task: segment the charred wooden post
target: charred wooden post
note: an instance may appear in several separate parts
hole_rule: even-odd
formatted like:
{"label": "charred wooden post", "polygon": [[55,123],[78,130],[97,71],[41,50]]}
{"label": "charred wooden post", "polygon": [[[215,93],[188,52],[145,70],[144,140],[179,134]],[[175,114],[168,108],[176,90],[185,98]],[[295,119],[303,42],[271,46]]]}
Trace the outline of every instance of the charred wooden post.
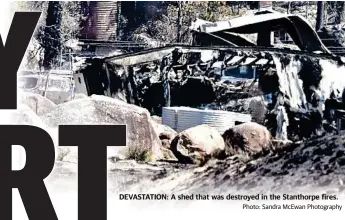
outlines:
{"label": "charred wooden post", "polygon": [[107,87],[105,93],[106,91],[107,96],[111,97],[112,96],[111,92],[110,79],[110,75],[109,70],[106,63],[104,63],[103,66],[104,69],[108,80],[108,84],[109,83]]}
{"label": "charred wooden post", "polygon": [[133,94],[133,90],[131,80],[131,68],[130,66],[126,66],[124,72],[124,80],[126,96],[127,103],[134,104],[135,104],[135,102]]}
{"label": "charred wooden post", "polygon": [[133,66],[128,66],[126,69],[128,76],[129,81],[131,89],[132,89],[132,101],[133,103],[131,104],[139,105],[138,92],[137,88],[138,88],[135,78]]}
{"label": "charred wooden post", "polygon": [[166,107],[170,107],[171,103],[170,85],[169,82],[167,75],[167,72],[166,74],[166,78],[163,82],[164,96],[164,101],[163,106]]}

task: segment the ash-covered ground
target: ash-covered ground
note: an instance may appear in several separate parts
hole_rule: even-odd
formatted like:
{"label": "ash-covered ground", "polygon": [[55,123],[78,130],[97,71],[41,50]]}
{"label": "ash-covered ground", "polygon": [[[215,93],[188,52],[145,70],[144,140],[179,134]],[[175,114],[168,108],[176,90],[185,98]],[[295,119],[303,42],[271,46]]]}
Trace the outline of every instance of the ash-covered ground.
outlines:
{"label": "ash-covered ground", "polygon": [[[293,145],[281,152],[272,154],[262,158],[249,161],[245,161],[241,156],[233,156],[223,160],[212,160],[202,167],[198,167],[194,165],[183,165],[175,163],[168,163],[142,164],[132,161],[122,161],[114,163],[109,163],[108,187],[112,192],[119,193],[127,192],[146,193],[219,193],[238,192],[242,191],[255,193],[290,192],[304,192],[318,190],[327,193],[343,194],[344,190],[345,172],[345,132],[337,135],[330,135],[310,140],[298,145]],[[70,187],[72,182],[76,185],[77,173],[77,164],[64,163],[58,162],[53,172],[49,178],[49,182],[53,185]],[[96,171],[90,171],[90,178],[92,178],[92,172]]]}

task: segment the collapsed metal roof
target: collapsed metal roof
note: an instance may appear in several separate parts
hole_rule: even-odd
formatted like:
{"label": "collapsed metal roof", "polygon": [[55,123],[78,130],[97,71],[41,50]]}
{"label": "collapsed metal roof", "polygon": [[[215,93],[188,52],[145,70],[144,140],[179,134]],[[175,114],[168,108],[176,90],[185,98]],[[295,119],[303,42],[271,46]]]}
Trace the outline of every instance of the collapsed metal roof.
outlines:
{"label": "collapsed metal roof", "polygon": [[[240,17],[228,21],[210,22],[199,19],[192,23],[191,27],[192,31],[200,36],[208,36],[202,40],[206,44],[198,46],[174,45],[145,50],[135,53],[131,53],[107,57],[103,61],[112,63],[116,65],[128,66],[138,64],[142,64],[160,60],[164,57],[172,53],[173,50],[177,49],[184,53],[193,52],[201,52],[217,50],[219,51],[224,50],[248,51],[283,52],[305,55],[316,56],[324,56],[330,58],[334,55],[327,49],[309,23],[302,16],[269,12],[266,13]],[[266,40],[270,38],[272,31],[277,31],[284,30],[288,33],[300,50],[281,48],[277,45],[273,46],[272,45],[260,44],[259,38]],[[258,42],[255,43],[246,38],[242,34],[258,34]],[[221,40],[224,44],[217,45]]]}
{"label": "collapsed metal roof", "polygon": [[[301,50],[309,52],[331,54],[331,53],[326,47],[306,19],[298,15],[275,13],[265,13],[267,14],[252,15],[239,17],[228,21],[210,22],[199,19],[194,22],[191,26],[190,29],[195,32],[212,38],[219,41],[227,42],[231,45],[244,46],[253,46],[254,43],[238,34],[258,34],[258,39],[262,35],[267,38],[270,33],[274,31],[284,30],[288,33],[295,43]],[[268,46],[266,45],[260,45],[260,42],[257,42],[256,46]],[[209,40],[207,43],[212,43]]]}
{"label": "collapsed metal roof", "polygon": [[270,53],[279,52],[283,53],[301,55],[305,55],[315,57],[322,57],[337,60],[339,59],[331,54],[322,54],[312,53],[301,51],[293,51],[284,49],[272,48],[252,47],[234,46],[236,47],[228,46],[211,46],[207,47],[193,46],[181,46],[177,45],[175,46],[163,47],[145,50],[140,52],[119,55],[103,58],[104,62],[114,63],[115,65],[128,66],[139,64],[143,64],[155,61],[159,61],[165,57],[170,55],[174,50],[178,50],[183,53],[205,53],[219,51],[229,51],[238,52],[251,53],[255,51],[260,52],[266,52]]}

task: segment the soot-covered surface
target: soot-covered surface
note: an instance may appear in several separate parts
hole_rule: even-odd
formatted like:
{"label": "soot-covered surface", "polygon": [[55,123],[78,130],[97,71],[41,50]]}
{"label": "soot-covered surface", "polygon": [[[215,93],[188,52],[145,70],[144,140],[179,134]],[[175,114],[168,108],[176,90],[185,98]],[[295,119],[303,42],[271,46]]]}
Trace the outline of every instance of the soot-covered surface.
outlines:
{"label": "soot-covered surface", "polygon": [[[134,162],[122,162],[113,164],[109,170],[108,181],[109,190],[113,192],[162,193],[227,193],[238,192],[255,193],[267,193],[310,192],[321,191],[331,193],[344,193],[345,169],[345,133],[337,135],[329,135],[311,140],[307,141],[302,144],[293,146],[277,153],[258,159],[247,162],[240,156],[236,156],[230,157],[224,160],[215,160],[211,161],[202,167],[186,166],[176,164],[162,163],[141,165]],[[72,172],[68,172],[67,176],[61,178],[61,172],[64,165],[60,165],[58,169],[55,169],[54,173],[59,175],[51,175],[49,183],[62,187],[61,183],[66,186],[67,182],[76,182],[76,175]]]}
{"label": "soot-covered surface", "polygon": [[156,186],[160,186],[160,190],[170,190],[174,192],[187,191],[190,193],[203,193],[216,192],[223,193],[231,191],[247,191],[267,193],[268,192],[292,192],[317,189],[334,192],[343,192],[344,188],[343,183],[345,180],[345,147],[344,149],[345,137],[344,133],[339,135],[330,135],[323,137],[310,140],[305,143],[291,147],[282,152],[259,159],[248,162],[243,161],[239,156],[231,157],[223,161],[213,161],[201,168],[193,169],[179,172],[158,180],[154,181]]}
{"label": "soot-covered surface", "polygon": [[342,185],[345,178],[345,147],[344,149],[345,138],[344,133],[340,135],[330,135],[308,141],[287,151],[265,157],[265,158],[242,165],[238,162],[239,169],[235,174],[226,176],[226,174],[231,167],[228,160],[214,172],[224,175],[222,184],[225,184],[224,178],[229,178],[228,185],[235,185],[240,189],[254,189],[275,191],[284,190],[292,190],[297,187],[305,186],[316,187],[325,187],[333,185],[339,186],[342,191]]}

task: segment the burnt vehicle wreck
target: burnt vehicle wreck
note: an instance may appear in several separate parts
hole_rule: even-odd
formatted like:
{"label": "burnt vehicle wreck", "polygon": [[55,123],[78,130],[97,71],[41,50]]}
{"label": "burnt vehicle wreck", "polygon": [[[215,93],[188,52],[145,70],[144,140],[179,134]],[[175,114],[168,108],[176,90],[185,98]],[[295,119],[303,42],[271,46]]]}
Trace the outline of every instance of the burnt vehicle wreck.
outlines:
{"label": "burnt vehicle wreck", "polygon": [[[190,27],[194,37],[194,46],[177,45],[145,50],[140,52],[108,57],[87,59],[84,66],[74,74],[77,91],[89,95],[96,94],[121,99],[129,103],[145,107],[153,114],[160,115],[163,107],[172,106],[187,106],[191,107],[246,112],[253,114],[260,108],[265,109],[258,115],[252,115],[254,120],[266,125],[278,139],[300,139],[332,128],[332,124],[337,120],[337,109],[343,109],[343,103],[341,99],[345,85],[345,67],[343,59],[330,53],[311,26],[300,16],[267,12],[262,14],[238,18],[225,22],[218,22],[214,23],[198,20]],[[274,32],[282,32],[288,34],[295,43],[294,46],[273,43]],[[255,106],[251,109],[243,107],[243,101],[254,100],[261,103],[260,107]],[[256,35],[256,42],[248,39],[246,35]]]}

